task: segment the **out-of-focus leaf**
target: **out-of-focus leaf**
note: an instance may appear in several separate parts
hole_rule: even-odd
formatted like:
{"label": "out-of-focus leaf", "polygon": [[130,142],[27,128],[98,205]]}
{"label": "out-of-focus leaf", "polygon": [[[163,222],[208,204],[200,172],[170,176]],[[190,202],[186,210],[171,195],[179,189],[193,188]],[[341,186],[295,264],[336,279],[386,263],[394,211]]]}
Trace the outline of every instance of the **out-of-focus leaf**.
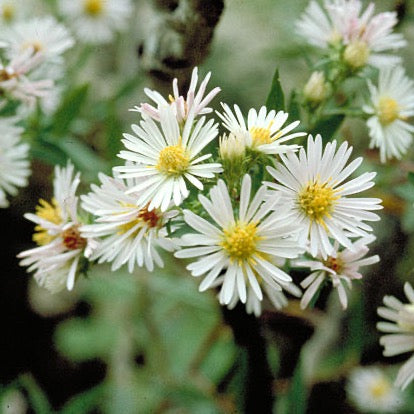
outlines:
{"label": "out-of-focus leaf", "polygon": [[394,192],[400,197],[409,202],[414,202],[414,191],[412,185],[408,183],[393,188]]}
{"label": "out-of-focus leaf", "polygon": [[319,134],[321,135],[324,143],[331,141],[335,134],[339,128],[344,118],[344,115],[334,115],[327,118],[323,119],[317,123],[310,133],[314,135]]}
{"label": "out-of-focus leaf", "polygon": [[289,118],[291,122],[300,119],[300,104],[298,99],[297,92],[293,89],[290,96],[288,108]]}
{"label": "out-of-focus leaf", "polygon": [[109,165],[92,150],[89,146],[75,138],[68,138],[66,139],[62,139],[57,142],[57,146],[72,160],[76,168],[80,170],[82,173],[86,174],[88,179],[95,180],[99,172],[109,173],[110,171]]}
{"label": "out-of-focus leaf", "polygon": [[115,344],[119,334],[118,327],[114,324],[107,321],[87,319],[74,318],[61,323],[58,327],[55,333],[55,342],[60,352],[73,361],[82,361],[100,357],[105,360],[109,355]]}
{"label": "out-of-focus leaf", "polygon": [[53,411],[46,396],[35,380],[31,374],[24,374],[19,377],[19,382],[23,388],[27,391],[31,406],[36,414],[49,414],[53,412]]}
{"label": "out-of-focus leaf", "polygon": [[268,110],[274,109],[276,111],[285,109],[285,100],[283,91],[281,85],[279,74],[279,70],[276,69],[272,82],[271,88],[268,96],[266,102],[266,106]]}
{"label": "out-of-focus leaf", "polygon": [[122,130],[122,125],[118,118],[116,113],[114,104],[110,104],[108,110],[107,116],[105,120],[106,128],[106,149],[105,147],[106,157],[111,161],[115,159],[122,146],[121,144]]}
{"label": "out-of-focus leaf", "polygon": [[302,371],[301,360],[299,360],[292,379],[287,397],[287,409],[286,414],[294,413],[297,414],[305,414],[307,405],[307,395],[308,393],[303,378]]}
{"label": "out-of-focus leaf", "polygon": [[56,111],[53,118],[53,135],[56,137],[60,137],[67,134],[70,129],[71,124],[73,120],[77,118],[87,97],[88,89],[88,84],[85,84],[76,88],[72,90],[67,93],[58,109]]}
{"label": "out-of-focus leaf", "polygon": [[97,407],[99,407],[101,403],[105,393],[106,389],[104,385],[99,385],[86,391],[71,398],[64,406],[60,411],[60,414],[85,414],[97,411]]}
{"label": "out-of-focus leaf", "polygon": [[408,175],[408,180],[413,186],[414,184],[414,172],[409,172]]}
{"label": "out-of-focus leaf", "polygon": [[50,165],[63,165],[67,162],[67,157],[65,153],[59,148],[54,144],[43,140],[39,140],[30,144],[30,152],[31,158],[38,159]]}

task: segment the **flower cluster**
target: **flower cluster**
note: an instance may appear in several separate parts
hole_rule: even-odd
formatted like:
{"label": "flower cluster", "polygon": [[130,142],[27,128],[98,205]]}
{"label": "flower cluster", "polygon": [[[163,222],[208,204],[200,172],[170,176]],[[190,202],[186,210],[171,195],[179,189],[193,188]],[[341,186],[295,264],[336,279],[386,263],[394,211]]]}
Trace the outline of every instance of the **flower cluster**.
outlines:
{"label": "flower cluster", "polygon": [[[213,110],[207,106],[220,89],[216,88],[205,95],[210,73],[205,77],[197,91],[198,73],[195,67],[187,97],[180,95],[175,79],[173,83],[174,98],[169,103],[156,91],[145,90],[156,106],[144,103],[134,108],[140,115],[140,123],[132,125],[132,133],[125,133],[122,141],[125,147],[118,155],[126,163],[113,168],[113,177],[100,174],[100,185],[92,185],[90,194],[80,196],[83,212],[76,210],[77,199],[74,195],[79,176],[70,181],[74,169],[70,164],[64,170],[56,168],[55,197],[50,204],[42,200],[36,214],[26,216],[37,224],[34,240],[40,247],[21,253],[22,265],[29,265],[39,283],[54,290],[65,285],[72,288],[76,271],[82,268],[82,261],[110,262],[114,271],[126,264],[129,271],[145,266],[151,272],[155,266],[163,266],[162,251],[174,252],[177,258],[190,260],[187,267],[194,277],[203,277],[198,290],[218,289],[220,303],[231,308],[239,302],[245,303],[248,312],[260,315],[265,298],[279,309],[289,302],[284,292],[300,298],[301,291],[289,274],[291,267],[309,266],[313,272],[301,285],[308,288],[301,303],[306,307],[324,280],[330,280],[338,291],[343,308],[348,304],[342,283],[361,278],[358,267],[379,261],[378,255],[362,259],[368,251],[367,244],[373,241],[372,229],[366,222],[380,219],[373,211],[381,208],[379,199],[354,197],[373,186],[374,172],[350,178],[363,160],[358,158],[348,163],[353,149],[345,142],[338,146],[336,140],[323,147],[321,136],[308,136],[306,149],[299,144],[288,142],[307,133],[295,130],[299,124],[298,119],[286,124],[289,114],[282,110],[250,109],[246,120],[237,104],[233,112],[227,104],[222,104],[223,112],[216,113],[222,124],[206,118]],[[230,132],[218,141],[219,129]],[[259,160],[262,177],[255,173]],[[314,259],[303,260],[303,254]]]}

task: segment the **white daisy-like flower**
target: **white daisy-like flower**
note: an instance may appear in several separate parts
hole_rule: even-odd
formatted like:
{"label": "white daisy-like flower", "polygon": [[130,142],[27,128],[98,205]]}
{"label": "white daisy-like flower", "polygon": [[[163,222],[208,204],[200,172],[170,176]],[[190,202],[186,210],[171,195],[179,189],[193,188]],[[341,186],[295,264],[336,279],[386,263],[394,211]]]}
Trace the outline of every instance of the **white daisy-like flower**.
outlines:
{"label": "white daisy-like flower", "polygon": [[27,185],[30,172],[30,164],[28,157],[29,145],[21,142],[21,135],[23,128],[16,126],[18,119],[14,118],[0,118],[0,207],[7,207],[9,204],[6,198],[6,194],[16,195],[19,187],[23,187]]}
{"label": "white daisy-like flower", "polygon": [[198,80],[198,67],[193,68],[190,84],[186,98],[179,93],[177,77],[173,81],[173,96],[169,95],[169,102],[157,91],[146,88],[144,90],[145,94],[156,104],[156,106],[146,103],[141,104],[141,106],[136,106],[130,110],[144,113],[156,120],[159,121],[160,119],[159,107],[168,105],[172,106],[180,123],[185,121],[189,115],[190,112],[193,112],[194,116],[207,114],[212,112],[212,109],[207,106],[216,95],[220,92],[220,88],[216,87],[212,90],[204,97],[207,85],[211,76],[211,72],[209,72],[201,83],[197,92],[196,91]]}
{"label": "white daisy-like flower", "polygon": [[362,2],[358,0],[325,0],[322,8],[316,1],[312,0],[296,25],[298,33],[305,38],[311,44],[326,50],[332,45],[340,44],[344,46],[343,58],[351,67],[358,68],[368,64],[378,67],[398,64],[402,58],[384,52],[395,50],[406,46],[406,42],[401,34],[392,33],[394,27],[398,21],[396,12],[385,12],[374,15],[375,4],[371,2],[363,12],[362,9]]}
{"label": "white daisy-like flower", "polygon": [[136,205],[143,206],[148,205],[148,209],[159,208],[164,212],[169,206],[172,199],[177,206],[189,195],[186,183],[188,181],[200,190],[204,188],[199,178],[213,178],[214,174],[222,171],[221,165],[217,163],[200,163],[211,157],[211,153],[200,156],[200,152],[218,135],[217,126],[212,119],[206,123],[204,116],[194,124],[194,117],[192,113],[188,117],[181,132],[174,110],[169,106],[160,107],[160,127],[149,117],[144,116],[144,120],[140,122],[140,126],[132,124],[132,129],[136,135],[124,134],[123,142],[128,151],[120,151],[119,157],[138,164],[114,167],[114,171],[119,172],[121,178],[144,178],[141,182],[127,190],[128,194],[139,192],[140,196],[136,201]]}
{"label": "white daisy-like flower", "polygon": [[54,190],[54,196],[51,202],[40,199],[35,214],[27,213],[24,217],[36,224],[33,240],[40,246],[35,248],[21,252],[17,257],[22,259],[19,265],[28,266],[28,272],[34,271],[34,276],[37,282],[52,292],[60,291],[66,286],[68,290],[72,290],[81,258],[87,245],[88,241],[80,235],[79,227],[82,223],[78,220],[78,197],[75,196],[76,190],[80,182],[80,173],[74,174],[74,166],[70,163],[64,168],[55,166],[55,176],[53,184]]}
{"label": "white daisy-like flower", "polygon": [[74,40],[64,25],[60,23],[52,16],[45,16],[17,22],[9,27],[3,29],[0,35],[0,40],[7,44],[6,53],[9,58],[12,59],[20,55],[28,49],[32,49],[32,53],[42,53],[45,62],[54,63],[62,63],[62,54],[74,45]]}
{"label": "white daisy-like flower", "polygon": [[271,110],[268,112],[265,106],[261,107],[258,113],[253,107],[248,111],[247,126],[242,113],[238,105],[234,105],[234,114],[228,105],[222,103],[224,114],[216,112],[222,120],[225,128],[229,130],[232,135],[245,137],[247,147],[268,154],[282,154],[291,151],[295,151],[300,147],[297,145],[286,145],[285,143],[294,138],[306,135],[304,132],[289,133],[299,125],[300,121],[295,121],[282,128],[288,117],[288,112]]}
{"label": "white daisy-like flower", "polygon": [[333,252],[324,260],[321,255],[317,256],[316,260],[299,260],[294,262],[294,265],[301,267],[309,267],[312,273],[301,282],[301,286],[306,290],[302,298],[301,307],[303,309],[307,307],[319,290],[321,286],[325,281],[330,280],[333,286],[337,291],[340,302],[344,311],[347,307],[348,301],[345,285],[350,289],[352,286],[352,281],[356,279],[361,279],[362,275],[359,270],[360,267],[370,265],[376,263],[380,260],[378,255],[369,256],[364,258],[369,251],[368,244],[375,240],[374,236],[362,238],[352,244],[352,249],[348,248],[339,250],[339,243],[335,241]]}
{"label": "white daisy-like flower", "polygon": [[337,144],[335,140],[326,144],[324,151],[322,149],[322,140],[319,134],[315,139],[309,134],[307,149],[301,148],[298,155],[291,152],[281,156],[282,162],[275,167],[267,167],[268,172],[274,177],[277,183],[267,182],[268,187],[276,190],[277,198],[280,192],[284,200],[292,203],[292,211],[296,217],[296,226],[301,229],[301,236],[309,241],[309,252],[315,257],[319,252],[324,260],[335,251],[330,239],[334,239],[347,248],[354,249],[349,237],[367,237],[373,229],[363,221],[379,221],[379,216],[369,211],[383,208],[379,204],[382,200],[375,198],[357,198],[348,196],[371,188],[374,184],[372,180],[375,176],[375,172],[365,173],[358,177],[346,182],[347,178],[358,168],[362,161],[362,156],[354,160],[345,167],[353,149],[345,142],[336,150]]}
{"label": "white daisy-like flower", "polygon": [[136,185],[136,179],[128,184],[122,180],[99,174],[101,186],[92,185],[92,192],[87,195],[81,196],[83,209],[93,214],[96,218],[94,224],[81,226],[80,230],[83,237],[98,240],[98,244],[94,249],[89,259],[93,261],[98,259],[98,263],[112,262],[112,271],[116,270],[124,264],[128,265],[129,272],[133,272],[135,264],[140,267],[145,266],[151,272],[154,268],[154,263],[162,267],[164,263],[157,250],[158,246],[168,251],[172,251],[178,246],[168,237],[166,223],[179,213],[174,209],[163,213],[157,209],[150,210],[146,207],[137,207],[135,202],[139,195],[135,193],[125,194],[129,186]]}
{"label": "white daisy-like flower", "polygon": [[235,214],[226,184],[221,179],[210,191],[210,199],[199,194],[199,201],[215,224],[214,224],[188,210],[184,210],[184,219],[197,233],[183,235],[182,244],[189,247],[176,252],[175,256],[181,258],[199,258],[186,267],[195,277],[206,275],[198,290],[203,291],[213,286],[223,271],[222,285],[219,297],[220,303],[226,305],[230,304],[236,292],[241,302],[246,303],[248,286],[260,302],[263,298],[262,286],[266,284],[269,290],[281,290],[283,286],[291,282],[291,277],[273,263],[274,259],[285,258],[295,258],[305,250],[299,243],[295,235],[297,228],[292,218],[291,210],[287,204],[278,205],[278,200],[266,201],[266,189],[263,185],[251,200],[251,177],[245,174],[242,183],[238,213]]}
{"label": "white daisy-like flower", "polygon": [[130,0],[59,0],[59,9],[61,13],[72,27],[79,40],[85,43],[99,44],[111,42],[114,37],[115,32],[122,32],[127,26],[127,22],[132,12],[132,4]]}
{"label": "white daisy-like flower", "polygon": [[[399,300],[392,296],[385,296],[383,300],[386,307],[379,307],[377,311],[380,316],[390,322],[378,322],[377,329],[387,334],[380,337],[380,344],[385,347],[383,352],[384,356],[393,356],[414,351],[414,291],[411,285],[407,282],[404,286],[404,291],[409,302],[408,304],[404,304]],[[405,389],[414,378],[414,354],[404,364],[399,371],[395,382],[396,386]]]}
{"label": "white daisy-like flower", "polygon": [[370,138],[370,148],[379,148],[381,162],[386,162],[387,159],[394,157],[400,159],[407,151],[412,142],[412,135],[414,131],[414,126],[408,123],[407,120],[414,115],[414,82],[405,75],[405,70],[401,67],[382,69],[379,74],[378,86],[374,86],[369,80],[368,85],[370,93],[370,103],[362,108],[365,112],[371,115],[367,122]]}
{"label": "white daisy-like flower", "polygon": [[[0,22],[5,25],[9,25],[17,21],[21,20],[30,16],[33,11],[35,6],[33,0],[18,0],[20,1],[12,0],[0,0]],[[37,8],[39,7],[39,4],[36,4]]]}
{"label": "white daisy-like flower", "polygon": [[34,80],[30,78],[31,73],[37,69],[44,61],[43,54],[36,53],[34,56],[31,50],[27,50],[20,55],[17,56],[7,64],[0,63],[0,92],[10,95],[10,97],[21,101],[29,106],[33,106],[37,98],[47,96],[54,84],[53,79],[48,79]]}
{"label": "white daisy-like flower", "polygon": [[404,402],[402,395],[399,389],[394,386],[383,370],[378,367],[358,367],[351,371],[347,384],[346,389],[348,397],[354,404],[357,408],[363,412],[388,413],[392,413],[397,412]]}

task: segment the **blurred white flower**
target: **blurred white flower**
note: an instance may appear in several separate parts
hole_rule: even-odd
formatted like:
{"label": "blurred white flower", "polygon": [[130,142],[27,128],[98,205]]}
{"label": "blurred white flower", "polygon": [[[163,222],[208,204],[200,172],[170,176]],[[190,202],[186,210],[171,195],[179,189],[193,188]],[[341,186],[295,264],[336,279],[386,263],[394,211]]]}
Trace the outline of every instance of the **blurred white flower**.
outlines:
{"label": "blurred white flower", "polygon": [[113,40],[115,32],[121,32],[126,29],[128,19],[131,15],[132,11],[132,4],[130,0],[58,0],[59,9],[62,15],[72,27],[79,41],[86,43],[97,44],[107,43]]}
{"label": "blurred white flower", "polygon": [[158,246],[171,252],[177,247],[168,235],[165,223],[178,214],[177,210],[170,210],[164,213],[156,209],[149,210],[145,207],[139,207],[134,203],[141,194],[137,193],[125,194],[128,188],[137,184],[137,180],[128,180],[129,182],[99,174],[101,186],[92,185],[92,191],[87,195],[81,196],[83,209],[93,214],[96,218],[94,224],[85,225],[80,228],[81,235],[87,238],[93,238],[98,242],[89,259],[93,261],[99,259],[99,263],[106,262],[112,262],[112,270],[114,271],[127,263],[129,272],[133,271],[136,265],[140,267],[145,266],[151,272],[154,268],[154,263],[162,267],[164,263],[157,250]]}
{"label": "blurred white flower", "polygon": [[295,151],[300,147],[297,145],[285,145],[284,143],[294,138],[306,135],[304,132],[288,133],[299,125],[300,121],[295,121],[282,128],[288,118],[288,114],[283,111],[270,110],[269,113],[264,105],[258,112],[252,108],[248,111],[247,126],[239,106],[234,104],[235,115],[228,105],[222,103],[224,110],[223,114],[217,113],[223,121],[223,125],[235,136],[246,136],[246,146],[263,153],[270,154],[283,154],[291,151]]}
{"label": "blurred white flower", "polygon": [[[407,282],[404,286],[404,291],[409,302],[408,304],[403,304],[396,298],[392,296],[385,296],[383,300],[386,307],[379,307],[377,311],[378,315],[391,322],[378,322],[377,329],[383,332],[388,333],[380,338],[380,344],[384,346],[383,356],[391,356],[414,351],[414,291],[411,285]],[[414,378],[414,354],[404,364],[399,371],[395,382],[396,386],[405,389]]]}
{"label": "blurred white flower", "polygon": [[322,140],[319,134],[315,139],[309,134],[306,152],[303,147],[297,154],[291,152],[281,156],[282,162],[273,167],[267,167],[268,172],[274,177],[277,183],[267,182],[268,187],[276,190],[276,198],[280,193],[285,201],[292,203],[292,212],[296,217],[296,225],[301,231],[301,236],[310,242],[309,250],[312,256],[321,255],[324,260],[335,251],[330,239],[334,239],[347,248],[354,249],[349,237],[366,237],[373,229],[363,221],[379,221],[379,216],[368,210],[377,210],[383,208],[379,204],[382,200],[375,198],[351,198],[346,196],[358,193],[370,188],[375,184],[371,180],[376,176],[375,172],[365,173],[358,177],[346,182],[345,181],[358,167],[362,161],[362,157],[357,158],[345,167],[353,148],[348,146],[348,142],[344,142],[336,151],[337,141],[326,143],[324,151],[322,149]]}
{"label": "blurred white flower", "polygon": [[347,393],[349,398],[359,410],[363,412],[388,413],[396,413],[403,403],[402,393],[394,386],[384,371],[377,367],[359,367],[351,371],[346,388]]}
{"label": "blurred white flower", "polygon": [[407,151],[412,142],[412,135],[414,131],[414,126],[408,123],[407,120],[414,115],[414,82],[405,75],[405,70],[401,67],[380,70],[378,83],[378,87],[374,86],[369,80],[368,85],[370,93],[370,103],[362,108],[371,116],[367,122],[371,139],[370,144],[370,148],[379,148],[380,152],[380,158],[383,163],[388,159],[394,157],[400,159]]}
{"label": "blurred white flower", "polygon": [[33,54],[37,53],[41,53],[45,63],[62,63],[62,54],[74,45],[74,40],[64,25],[60,23],[52,16],[47,16],[43,17],[39,17],[17,22],[2,30],[0,34],[0,40],[7,43],[6,54],[10,60],[20,55],[29,49]]}
{"label": "blurred white flower", "polygon": [[37,282],[52,292],[60,291],[66,286],[69,291],[73,288],[80,261],[88,242],[85,238],[81,237],[79,229],[81,223],[78,218],[78,198],[75,194],[80,181],[80,173],[74,174],[74,166],[69,162],[66,167],[62,168],[58,166],[55,167],[55,176],[53,184],[54,190],[54,196],[51,203],[41,199],[36,209],[36,214],[27,213],[24,217],[36,224],[33,240],[40,246],[35,248],[21,252],[17,257],[22,259],[19,265],[28,266],[28,272],[34,271],[34,276]]}
{"label": "blurred white flower", "polygon": [[214,224],[188,210],[184,210],[184,219],[197,233],[184,235],[181,240],[184,247],[191,246],[174,253],[177,258],[199,258],[186,267],[195,277],[206,275],[198,290],[203,291],[222,282],[219,298],[221,304],[229,305],[236,294],[242,303],[247,302],[247,288],[251,288],[258,301],[262,301],[263,295],[261,285],[268,285],[268,289],[279,291],[293,279],[273,263],[275,258],[295,258],[305,250],[297,241],[295,235],[297,228],[292,218],[291,210],[287,204],[279,205],[277,200],[265,201],[266,188],[262,186],[251,200],[251,177],[245,174],[242,183],[238,213],[236,218],[226,184],[221,179],[210,191],[210,200],[202,195],[198,195],[200,202],[215,224]]}
{"label": "blurred white flower", "polygon": [[138,164],[114,167],[114,171],[119,172],[121,178],[145,178],[137,184],[131,187],[126,193],[140,193],[135,203],[142,207],[148,205],[148,209],[159,208],[164,212],[169,206],[172,199],[177,206],[190,194],[186,185],[186,180],[202,191],[203,185],[199,178],[213,178],[214,174],[222,171],[221,165],[217,163],[200,163],[211,157],[211,154],[199,155],[202,150],[218,135],[217,126],[212,119],[206,123],[204,116],[194,124],[194,118],[192,113],[187,119],[182,131],[175,115],[174,109],[169,106],[160,107],[160,127],[149,117],[144,116],[144,120],[140,122],[140,126],[132,124],[132,128],[137,137],[126,133],[122,141],[128,150],[120,152],[119,157]]}
{"label": "blurred white flower", "polygon": [[0,118],[0,207],[7,207],[9,204],[6,198],[6,194],[16,195],[19,187],[23,187],[27,185],[30,172],[30,164],[28,157],[29,145],[21,142],[21,135],[23,128],[16,126],[18,118]]}
{"label": "blurred white flower", "polygon": [[346,310],[348,302],[346,290],[344,285],[346,284],[348,288],[352,288],[352,281],[356,279],[361,279],[363,274],[359,273],[359,267],[370,265],[376,263],[380,260],[378,255],[365,257],[369,251],[368,244],[375,240],[374,236],[362,238],[352,244],[351,248],[339,250],[339,245],[336,241],[334,245],[334,249],[330,255],[324,260],[321,256],[317,256],[316,260],[299,260],[292,263],[293,265],[301,267],[309,267],[312,273],[301,282],[301,286],[306,289],[301,302],[301,309],[306,308],[318,291],[321,286],[326,280],[330,280],[334,288],[337,289],[338,296],[343,309]]}
{"label": "blurred white flower", "polygon": [[398,64],[402,58],[384,52],[392,51],[406,46],[406,42],[401,34],[392,33],[394,27],[398,21],[396,12],[385,12],[374,15],[375,4],[371,2],[362,13],[362,2],[358,0],[325,0],[322,8],[317,2],[312,0],[296,24],[297,32],[311,44],[326,50],[331,46],[340,45],[344,46],[343,58],[351,67],[358,68],[368,64],[378,67]]}
{"label": "blurred white flower", "polygon": [[[9,25],[15,22],[31,16],[34,10],[35,5],[33,0],[0,0],[0,23],[5,26]],[[36,4],[37,9],[40,4]]]}
{"label": "blurred white flower", "polygon": [[191,111],[194,116],[206,114],[212,112],[212,109],[207,106],[216,95],[220,92],[220,88],[216,87],[212,90],[204,97],[207,85],[211,75],[210,71],[201,83],[197,92],[196,91],[198,80],[198,68],[194,67],[189,88],[185,99],[179,92],[178,87],[178,81],[175,77],[173,81],[173,96],[169,95],[169,101],[166,100],[159,92],[145,88],[144,91],[146,94],[156,105],[155,107],[147,103],[144,103],[130,110],[144,113],[158,121],[160,120],[160,115],[159,110],[160,106],[171,105],[175,112],[178,120],[180,123],[186,121]]}

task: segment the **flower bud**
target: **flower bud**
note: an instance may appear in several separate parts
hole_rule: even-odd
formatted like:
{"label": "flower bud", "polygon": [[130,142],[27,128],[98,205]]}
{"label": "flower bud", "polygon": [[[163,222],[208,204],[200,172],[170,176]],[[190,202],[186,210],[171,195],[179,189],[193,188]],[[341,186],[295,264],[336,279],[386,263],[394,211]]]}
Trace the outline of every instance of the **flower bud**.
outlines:
{"label": "flower bud", "polygon": [[227,136],[225,133],[220,139],[220,146],[219,151],[222,159],[232,160],[244,157],[246,145],[246,141],[245,137],[241,134],[233,134],[231,133]]}
{"label": "flower bud", "polygon": [[318,103],[322,101],[327,97],[328,91],[328,86],[325,81],[325,77],[323,72],[313,72],[311,76],[305,86],[303,91],[305,98],[309,101],[314,103]]}
{"label": "flower bud", "polygon": [[355,69],[365,66],[368,60],[370,52],[368,45],[364,41],[357,40],[347,45],[344,52],[344,59],[346,63],[350,66]]}

